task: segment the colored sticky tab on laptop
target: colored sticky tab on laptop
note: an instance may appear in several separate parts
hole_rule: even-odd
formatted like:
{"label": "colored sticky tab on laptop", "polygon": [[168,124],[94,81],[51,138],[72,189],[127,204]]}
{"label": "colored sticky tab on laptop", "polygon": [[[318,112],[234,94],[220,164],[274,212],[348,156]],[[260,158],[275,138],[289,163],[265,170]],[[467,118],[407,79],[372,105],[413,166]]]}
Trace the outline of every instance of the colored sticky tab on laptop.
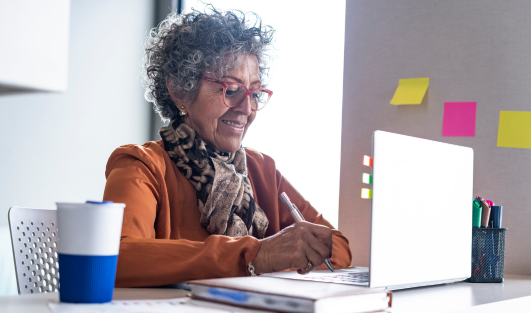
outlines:
{"label": "colored sticky tab on laptop", "polygon": [[363,183],[368,184],[372,184],[372,176],[371,174],[363,173],[363,175],[362,179]]}
{"label": "colored sticky tab on laptop", "polygon": [[366,199],[371,199],[372,197],[372,191],[371,189],[363,188],[361,190],[361,198]]}
{"label": "colored sticky tab on laptop", "polygon": [[373,159],[370,157],[366,155],[364,155],[363,160],[363,165],[371,167],[373,166]]}

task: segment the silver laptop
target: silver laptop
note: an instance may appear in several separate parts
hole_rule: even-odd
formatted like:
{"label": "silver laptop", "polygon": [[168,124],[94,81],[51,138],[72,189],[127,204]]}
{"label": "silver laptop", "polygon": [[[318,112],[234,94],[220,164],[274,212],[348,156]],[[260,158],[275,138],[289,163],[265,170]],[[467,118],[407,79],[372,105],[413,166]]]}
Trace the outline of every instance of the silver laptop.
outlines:
{"label": "silver laptop", "polygon": [[[370,256],[369,268],[356,268],[340,269],[332,273],[327,270],[319,270],[303,276],[292,272],[273,273],[268,276],[321,281],[368,286],[372,288],[384,288],[393,290],[460,281],[470,277],[471,267],[471,243],[473,184],[473,150],[470,148],[376,130],[373,135],[373,145],[372,150],[373,162],[372,173],[373,177],[371,211]],[[365,173],[370,173],[371,168],[367,168]]]}

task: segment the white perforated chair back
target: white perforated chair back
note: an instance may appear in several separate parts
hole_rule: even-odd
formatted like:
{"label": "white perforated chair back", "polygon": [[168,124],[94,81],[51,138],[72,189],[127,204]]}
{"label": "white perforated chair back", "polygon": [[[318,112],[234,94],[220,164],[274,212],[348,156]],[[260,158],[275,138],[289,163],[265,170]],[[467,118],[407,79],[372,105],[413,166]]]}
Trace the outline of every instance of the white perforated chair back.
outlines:
{"label": "white perforated chair back", "polygon": [[26,294],[48,292],[59,292],[59,266],[58,261],[57,243],[58,239],[56,210],[46,210],[26,208],[14,206],[10,208],[8,215],[13,251],[14,260],[19,294]]}

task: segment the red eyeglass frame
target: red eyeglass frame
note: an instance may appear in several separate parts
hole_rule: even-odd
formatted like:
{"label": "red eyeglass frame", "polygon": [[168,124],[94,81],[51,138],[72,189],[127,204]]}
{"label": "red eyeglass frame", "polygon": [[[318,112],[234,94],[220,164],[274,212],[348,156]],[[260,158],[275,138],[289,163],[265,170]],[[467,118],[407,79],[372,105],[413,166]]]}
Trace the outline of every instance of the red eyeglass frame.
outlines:
{"label": "red eyeglass frame", "polygon": [[273,91],[263,88],[255,88],[250,90],[245,86],[239,83],[235,82],[226,82],[215,79],[209,77],[201,76],[200,78],[205,80],[219,84],[223,86],[223,103],[228,107],[234,107],[238,105],[230,106],[225,102],[225,96],[227,88],[230,85],[238,85],[244,88],[246,92],[245,93],[245,97],[250,96],[252,96],[253,92],[257,90],[260,90],[265,92],[268,93],[268,98],[265,105],[262,108],[258,109],[251,108],[252,111],[260,111],[266,106],[270,99],[273,94]]}

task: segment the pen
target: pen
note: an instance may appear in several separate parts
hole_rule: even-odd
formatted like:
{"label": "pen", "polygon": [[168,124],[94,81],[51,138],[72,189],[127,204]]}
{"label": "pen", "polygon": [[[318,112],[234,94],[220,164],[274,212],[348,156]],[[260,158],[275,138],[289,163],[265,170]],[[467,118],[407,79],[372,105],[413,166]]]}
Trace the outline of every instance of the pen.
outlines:
{"label": "pen", "polygon": [[[298,222],[306,220],[304,218],[296,206],[292,203],[291,202],[289,198],[285,192],[281,192],[283,193],[279,196],[288,209],[294,220]],[[331,272],[334,272],[334,270],[329,259],[325,258],[324,262],[325,264]]]}

